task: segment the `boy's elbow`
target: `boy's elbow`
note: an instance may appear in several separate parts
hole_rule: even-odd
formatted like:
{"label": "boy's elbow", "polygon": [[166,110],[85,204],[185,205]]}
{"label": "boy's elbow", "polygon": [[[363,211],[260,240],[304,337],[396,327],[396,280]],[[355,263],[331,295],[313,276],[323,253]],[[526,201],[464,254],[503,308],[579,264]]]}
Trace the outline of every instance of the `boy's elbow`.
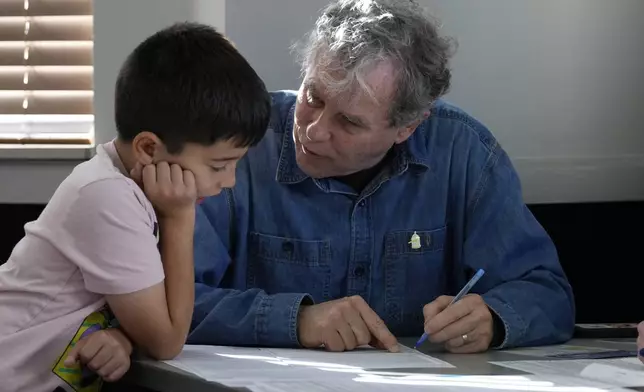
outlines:
{"label": "boy's elbow", "polygon": [[148,355],[153,359],[161,361],[164,360],[170,360],[176,358],[181,352],[185,343],[181,342],[174,343],[166,342],[162,343],[151,347],[147,351]]}
{"label": "boy's elbow", "polygon": [[171,360],[178,356],[181,352],[186,341],[186,335],[178,333],[174,331],[166,333],[156,339],[149,341],[145,350],[150,357],[156,360]]}

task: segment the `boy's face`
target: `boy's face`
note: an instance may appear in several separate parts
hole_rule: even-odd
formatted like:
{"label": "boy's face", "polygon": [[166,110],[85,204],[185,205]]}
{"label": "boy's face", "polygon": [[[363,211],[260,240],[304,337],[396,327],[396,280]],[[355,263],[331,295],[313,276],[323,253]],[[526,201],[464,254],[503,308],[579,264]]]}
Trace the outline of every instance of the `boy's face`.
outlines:
{"label": "boy's face", "polygon": [[223,188],[232,188],[235,184],[235,172],[237,162],[244,156],[248,149],[247,147],[241,148],[236,146],[233,140],[228,141],[221,141],[211,146],[205,146],[194,143],[186,143],[180,153],[176,154],[169,154],[165,147],[157,148],[154,155],[154,163],[165,161],[171,164],[177,164],[185,170],[191,171],[194,175],[199,197],[206,197],[219,194]]}

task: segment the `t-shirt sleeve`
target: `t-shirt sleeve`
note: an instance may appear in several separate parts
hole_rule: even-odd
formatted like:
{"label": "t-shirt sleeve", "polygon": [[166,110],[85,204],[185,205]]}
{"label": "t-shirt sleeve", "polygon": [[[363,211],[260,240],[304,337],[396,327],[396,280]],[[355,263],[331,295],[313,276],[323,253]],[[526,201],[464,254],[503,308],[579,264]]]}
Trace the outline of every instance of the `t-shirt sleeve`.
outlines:
{"label": "t-shirt sleeve", "polygon": [[132,185],[125,179],[107,179],[87,185],[80,190],[76,200],[71,206],[62,225],[67,249],[61,249],[81,271],[87,291],[103,294],[124,294],[143,290],[164,280],[164,272],[158,247],[154,220],[147,211],[135,192]]}

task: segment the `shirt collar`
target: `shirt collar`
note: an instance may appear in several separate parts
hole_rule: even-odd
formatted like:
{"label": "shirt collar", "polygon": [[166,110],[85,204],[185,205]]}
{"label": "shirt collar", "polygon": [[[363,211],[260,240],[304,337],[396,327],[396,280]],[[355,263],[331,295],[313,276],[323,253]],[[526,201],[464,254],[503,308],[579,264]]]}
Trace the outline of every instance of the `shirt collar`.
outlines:
{"label": "shirt collar", "polygon": [[[289,111],[288,116],[284,125],[281,151],[276,173],[276,179],[279,183],[288,184],[293,184],[301,182],[310,177],[300,169],[296,161],[295,154],[295,144],[293,138],[293,126],[295,103]],[[419,144],[426,143],[424,133],[420,128],[422,124],[406,142],[394,146],[394,155],[388,167],[392,177],[403,173],[411,166],[424,171],[430,168],[429,162],[422,152],[423,148],[417,148]]]}

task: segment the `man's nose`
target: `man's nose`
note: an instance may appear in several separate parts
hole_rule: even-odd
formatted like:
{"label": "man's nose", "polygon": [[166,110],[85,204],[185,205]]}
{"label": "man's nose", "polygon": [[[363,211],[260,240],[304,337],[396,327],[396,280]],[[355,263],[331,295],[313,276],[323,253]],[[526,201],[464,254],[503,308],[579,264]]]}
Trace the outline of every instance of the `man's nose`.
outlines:
{"label": "man's nose", "polygon": [[311,123],[306,127],[305,134],[305,138],[310,141],[315,142],[321,142],[329,140],[330,135],[328,123],[321,114],[315,121]]}

